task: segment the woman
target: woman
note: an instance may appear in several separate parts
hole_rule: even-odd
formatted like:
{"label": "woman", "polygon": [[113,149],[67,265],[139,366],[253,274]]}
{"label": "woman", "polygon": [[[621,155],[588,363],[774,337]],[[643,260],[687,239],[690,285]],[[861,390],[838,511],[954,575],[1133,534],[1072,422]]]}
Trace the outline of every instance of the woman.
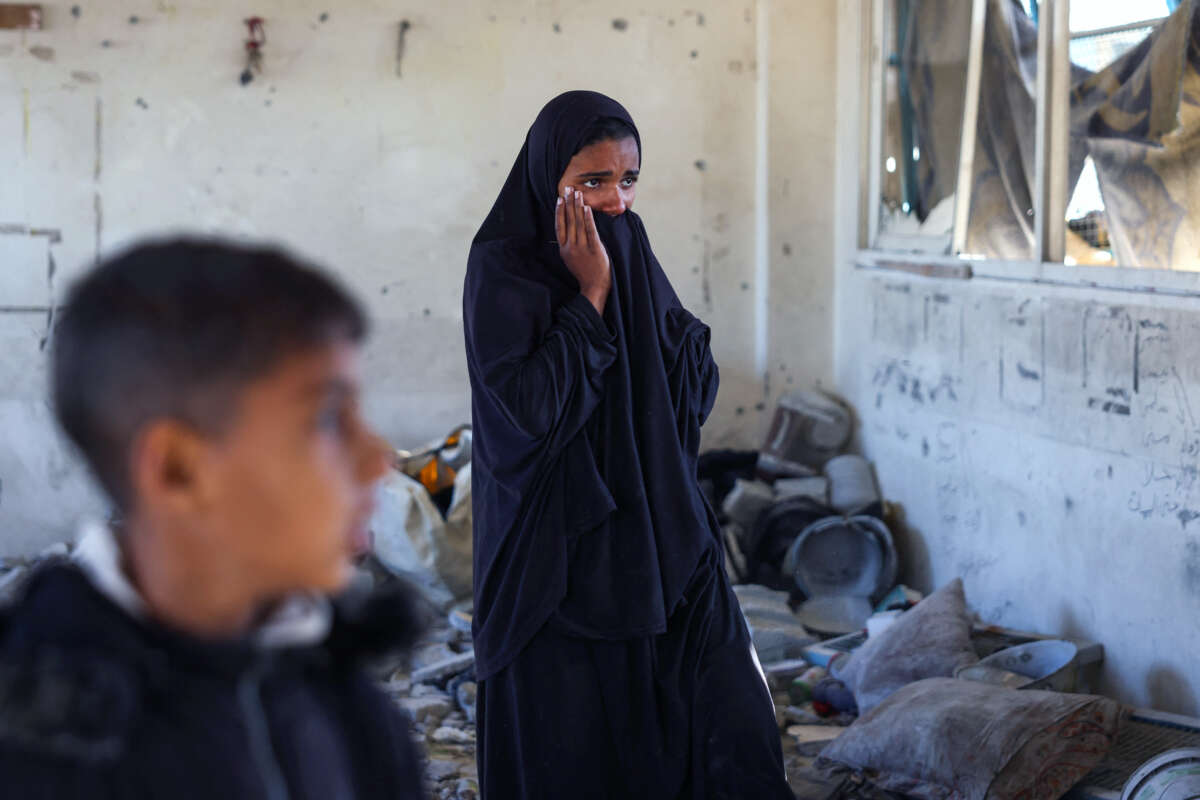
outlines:
{"label": "woman", "polygon": [[719,377],[709,349],[709,329],[683,308],[653,253],[641,219],[631,212],[641,161],[640,137],[626,109],[610,98],[591,92],[570,92],[552,100],[537,117],[509,177],[471,247],[463,298],[474,419],[475,616],[479,772],[484,798],[789,798],[771,699],[754,662],[744,622],[724,574],[718,527],[695,479],[699,431],[715,400]]}

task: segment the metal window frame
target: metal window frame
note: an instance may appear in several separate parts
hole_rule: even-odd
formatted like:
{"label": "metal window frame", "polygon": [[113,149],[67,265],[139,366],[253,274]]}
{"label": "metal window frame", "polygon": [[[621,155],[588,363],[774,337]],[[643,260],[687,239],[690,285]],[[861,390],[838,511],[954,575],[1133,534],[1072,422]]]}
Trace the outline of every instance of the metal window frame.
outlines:
{"label": "metal window frame", "polygon": [[866,228],[867,241],[870,248],[891,252],[943,255],[949,252],[953,243],[951,235],[903,234],[881,231],[881,206],[878,199],[881,195],[885,114],[883,107],[888,65],[887,61],[888,43],[894,38],[887,12],[888,0],[869,0],[871,8],[871,24],[868,31],[870,67],[868,80],[869,104],[867,109],[869,162],[868,191],[861,206],[867,215]]}
{"label": "metal window frame", "polygon": [[[886,61],[886,0],[861,0],[867,15],[861,27],[860,47],[868,65],[860,85],[860,168],[867,172],[860,176],[859,237],[855,267],[874,270],[904,268],[906,272],[942,277],[946,275],[1180,296],[1200,296],[1200,272],[1130,266],[1081,266],[1064,263],[1066,240],[1066,215],[1042,213],[1045,208],[1066,208],[1069,149],[1069,45],[1073,36],[1069,26],[1070,0],[1040,0],[1035,145],[1035,254],[1028,260],[978,259],[964,254],[965,220],[969,218],[971,166],[973,159],[982,69],[984,24],[988,0],[973,0],[963,132],[955,201],[955,223],[950,247],[945,246],[945,237],[880,235],[883,152],[884,96]],[[1077,34],[1096,35],[1095,30]]]}

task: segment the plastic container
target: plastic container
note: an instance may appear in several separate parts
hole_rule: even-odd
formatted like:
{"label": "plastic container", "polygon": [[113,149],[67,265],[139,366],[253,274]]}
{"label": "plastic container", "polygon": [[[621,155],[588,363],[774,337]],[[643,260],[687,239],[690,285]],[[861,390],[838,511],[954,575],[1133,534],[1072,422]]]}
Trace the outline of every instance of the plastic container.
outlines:
{"label": "plastic container", "polygon": [[1200,797],[1200,749],[1187,748],[1168,751],[1143,764],[1131,777],[1123,789],[1121,800],[1192,800]]}
{"label": "plastic container", "polygon": [[[991,679],[981,670],[977,679],[1001,683],[1020,689],[1032,689],[1071,692],[1076,690],[1078,682],[1078,647],[1073,643],[1065,640],[1048,639],[1031,642],[1002,650],[980,661],[977,667],[1021,676],[1024,680],[1020,681],[1009,678],[1002,681]],[[959,671],[958,677],[972,678],[969,667]]]}

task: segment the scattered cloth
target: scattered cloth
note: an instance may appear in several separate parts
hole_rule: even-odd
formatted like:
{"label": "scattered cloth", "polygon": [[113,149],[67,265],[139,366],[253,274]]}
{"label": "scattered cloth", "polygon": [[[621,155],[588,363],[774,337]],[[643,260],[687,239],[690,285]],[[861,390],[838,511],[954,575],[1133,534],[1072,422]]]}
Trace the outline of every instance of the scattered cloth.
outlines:
{"label": "scattered cloth", "polygon": [[970,681],[938,678],[917,682],[898,691],[849,728],[823,751],[818,765],[839,764],[867,772],[878,787],[924,800],[999,800],[1018,797],[1033,800],[1056,800],[1099,764],[1115,741],[1122,715],[1117,702],[1096,696],[1018,690]]}
{"label": "scattered cloth", "polygon": [[836,659],[831,666],[831,673],[852,689],[861,713],[868,712],[895,691],[913,682],[927,678],[952,677],[958,668],[976,663],[978,659],[971,642],[971,623],[967,613],[962,580],[956,579],[903,614],[879,635],[870,639],[852,655]]}

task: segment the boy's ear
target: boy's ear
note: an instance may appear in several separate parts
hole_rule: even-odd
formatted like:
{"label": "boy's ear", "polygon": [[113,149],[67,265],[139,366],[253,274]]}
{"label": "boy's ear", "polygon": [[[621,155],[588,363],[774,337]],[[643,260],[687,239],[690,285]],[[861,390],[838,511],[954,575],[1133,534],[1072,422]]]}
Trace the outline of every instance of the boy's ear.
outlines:
{"label": "boy's ear", "polygon": [[158,513],[177,514],[193,513],[206,507],[210,496],[212,479],[209,446],[204,437],[192,427],[175,420],[157,420],[146,426],[135,438],[130,454],[131,482],[134,493],[134,504]]}

